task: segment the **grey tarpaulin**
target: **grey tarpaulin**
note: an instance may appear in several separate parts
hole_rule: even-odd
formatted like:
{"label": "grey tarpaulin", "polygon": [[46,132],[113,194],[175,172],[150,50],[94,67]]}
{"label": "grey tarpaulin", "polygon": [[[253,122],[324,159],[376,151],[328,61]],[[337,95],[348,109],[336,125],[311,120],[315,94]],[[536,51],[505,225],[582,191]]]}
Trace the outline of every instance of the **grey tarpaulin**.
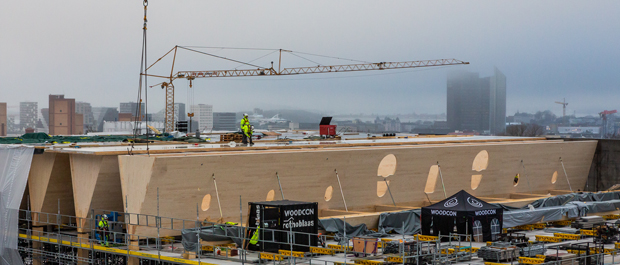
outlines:
{"label": "grey tarpaulin", "polygon": [[200,233],[200,238],[205,241],[216,241],[231,240],[239,246],[241,246],[243,242],[243,235],[244,227],[242,227],[231,225],[214,225],[216,226],[203,227],[199,229],[198,228],[186,229],[182,230],[182,244],[186,251],[196,252],[198,250],[197,243],[198,243],[197,236],[197,231],[201,232]]}
{"label": "grey tarpaulin", "polygon": [[620,207],[620,200],[611,200],[607,201],[581,202],[575,202],[575,201],[567,203],[567,205],[573,205],[579,208],[580,216],[584,216],[588,213],[608,212],[615,211]]}
{"label": "grey tarpaulin", "polygon": [[536,208],[534,210],[530,210],[527,205],[520,209],[516,209],[512,207],[503,206],[506,211],[504,213],[504,227],[511,227],[543,221],[553,221],[560,220],[565,216],[569,218],[574,218],[592,213],[616,211],[620,206],[620,192],[609,192],[607,193],[574,193],[561,195],[537,200],[530,204]]}
{"label": "grey tarpaulin", "polygon": [[577,206],[573,205],[567,205],[565,206],[557,206],[551,207],[535,208],[534,210],[526,209],[507,211],[504,212],[503,221],[503,227],[512,227],[522,225],[535,223],[543,221],[554,221],[561,220],[566,213],[570,217],[575,217],[579,216],[579,211]]}
{"label": "grey tarpaulin", "polygon": [[379,220],[378,228],[379,232],[388,233],[393,231],[399,234],[403,234],[403,221],[404,223],[404,234],[409,235],[416,234],[420,232],[420,221],[421,209],[416,209],[414,210],[410,210],[398,212],[382,213]]}
{"label": "grey tarpaulin", "polygon": [[[344,236],[345,221],[335,218],[331,218],[329,219],[320,219],[319,224],[326,232],[336,233],[336,237],[335,240],[338,241]],[[356,226],[352,226],[348,223],[346,223],[346,232],[347,238],[361,236],[380,237],[387,236],[386,233],[372,231],[367,228],[366,224],[361,224]]]}
{"label": "grey tarpaulin", "polygon": [[0,145],[0,265],[14,265],[23,263],[18,251],[18,219],[19,209],[26,185],[31,164],[34,148],[20,145]]}
{"label": "grey tarpaulin", "polygon": [[574,193],[559,195],[547,198],[540,199],[535,201],[530,204],[536,208],[543,207],[566,205],[568,202],[579,201],[584,202],[605,201],[616,200],[620,199],[620,192],[593,193],[587,192],[582,193]]}

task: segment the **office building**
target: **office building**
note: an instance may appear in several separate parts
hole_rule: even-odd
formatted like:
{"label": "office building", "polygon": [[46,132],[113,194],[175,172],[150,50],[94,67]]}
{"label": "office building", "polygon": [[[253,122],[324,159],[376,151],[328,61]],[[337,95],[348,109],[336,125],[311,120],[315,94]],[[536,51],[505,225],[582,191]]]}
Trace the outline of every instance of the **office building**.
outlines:
{"label": "office building", "polygon": [[36,102],[20,102],[20,131],[23,131],[22,132],[27,128],[35,128],[38,120],[38,103]]}
{"label": "office building", "polygon": [[0,136],[7,136],[8,130],[9,125],[8,127],[7,103],[0,103]]}
{"label": "office building", "polygon": [[83,122],[85,129],[85,131],[95,131],[94,116],[92,110],[91,104],[86,102],[76,102],[76,113],[84,115],[83,116]]}
{"label": "office building", "polygon": [[75,99],[64,98],[64,95],[49,95],[49,135],[72,135],[83,134],[83,115],[76,113]]}
{"label": "office building", "polygon": [[238,124],[236,117],[236,113],[232,112],[214,112],[213,115],[213,130],[218,131],[235,131],[237,130],[239,125]]}
{"label": "office building", "polygon": [[447,119],[448,127],[452,130],[471,132],[478,132],[484,134],[500,134],[505,131],[506,111],[506,77],[495,67],[494,75],[490,77],[480,78],[478,73],[459,71],[449,73],[447,81]]}
{"label": "office building", "polygon": [[[209,131],[213,129],[213,110],[212,112],[213,107],[212,105],[202,104],[192,105],[191,110],[194,114],[193,120],[198,121],[198,129],[202,131]],[[196,130],[193,127],[192,130]]]}
{"label": "office building", "polygon": [[175,103],[174,116],[175,114],[175,121],[183,121],[187,120],[187,115],[185,105],[184,103]]}
{"label": "office building", "polygon": [[[134,116],[136,115],[137,111],[138,103],[134,102],[123,102],[125,103],[120,103],[119,112],[120,113],[130,113]],[[140,120],[144,120],[146,116],[145,113],[145,104],[141,102],[140,107]]]}
{"label": "office building", "polygon": [[94,107],[96,108],[92,108],[92,110],[94,118],[94,126],[97,132],[102,132],[103,128],[104,122],[114,121],[118,121],[119,119],[119,113],[117,109],[118,108],[110,107]]}

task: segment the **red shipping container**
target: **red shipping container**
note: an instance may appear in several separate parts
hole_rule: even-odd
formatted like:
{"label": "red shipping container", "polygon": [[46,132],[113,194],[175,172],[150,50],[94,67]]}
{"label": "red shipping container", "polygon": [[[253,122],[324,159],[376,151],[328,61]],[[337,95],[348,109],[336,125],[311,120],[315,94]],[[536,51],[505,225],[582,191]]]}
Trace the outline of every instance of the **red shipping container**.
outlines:
{"label": "red shipping container", "polygon": [[336,134],[336,125],[320,125],[320,135],[323,136],[335,136]]}
{"label": "red shipping container", "polygon": [[335,137],[336,135],[336,125],[330,125],[332,118],[333,117],[324,117],[321,119],[320,126],[320,132],[319,130],[320,136],[331,136]]}

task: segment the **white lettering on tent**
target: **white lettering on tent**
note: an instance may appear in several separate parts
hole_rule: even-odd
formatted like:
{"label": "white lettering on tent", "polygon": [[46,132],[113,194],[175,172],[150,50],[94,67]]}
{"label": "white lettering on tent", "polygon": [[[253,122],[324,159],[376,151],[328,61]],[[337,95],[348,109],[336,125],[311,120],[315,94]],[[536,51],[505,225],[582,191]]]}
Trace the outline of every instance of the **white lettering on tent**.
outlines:
{"label": "white lettering on tent", "polygon": [[314,209],[298,209],[296,210],[286,210],[285,213],[285,217],[300,216],[309,215],[313,215],[314,213]]}
{"label": "white lettering on tent", "polygon": [[454,216],[457,216],[457,212],[456,211],[438,210],[431,210],[431,214],[434,215]]}
{"label": "white lettering on tent", "polygon": [[494,209],[488,209],[490,210],[486,210],[476,211],[475,214],[476,216],[491,215],[492,215],[496,214],[496,210]]}

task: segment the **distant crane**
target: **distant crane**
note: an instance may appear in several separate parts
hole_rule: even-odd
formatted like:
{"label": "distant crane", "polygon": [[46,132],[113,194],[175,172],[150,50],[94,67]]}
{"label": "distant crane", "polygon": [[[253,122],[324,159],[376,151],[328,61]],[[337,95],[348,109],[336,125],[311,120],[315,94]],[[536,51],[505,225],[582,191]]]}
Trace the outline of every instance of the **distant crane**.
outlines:
{"label": "distant crane", "polygon": [[565,124],[568,124],[568,122],[566,122],[566,107],[568,104],[565,99],[564,97],[563,102],[556,101],[555,103],[557,104],[561,104],[563,107],[563,121],[567,123]]}
{"label": "distant crane", "polygon": [[599,113],[599,114],[602,119],[602,138],[606,138],[607,137],[608,125],[607,120],[607,116],[612,114],[617,113],[617,110],[613,110],[607,111],[609,110],[604,110],[604,111]]}
{"label": "distant crane", "polygon": [[[173,55],[172,66],[169,75],[141,74],[143,75],[165,79],[166,81],[149,87],[160,86],[165,90],[165,132],[171,132],[174,128],[174,87],[173,82],[177,79],[188,79],[190,87],[192,86],[192,81],[197,78],[245,77],[254,77],[277,76],[324,73],[349,72],[376,70],[382,70],[412,68],[432,67],[469,64],[469,62],[462,61],[454,59],[444,59],[415,61],[393,62],[364,63],[356,64],[334,65],[319,65],[307,67],[301,67],[281,68],[282,52],[289,53],[296,53],[292,51],[280,49],[272,49],[276,52],[280,53],[277,70],[271,61],[271,67],[264,67],[211,54],[181,46],[176,46],[169,51],[150,66],[146,68],[147,70],[171,53]],[[239,69],[196,71],[182,71],[174,72],[175,68],[177,49],[181,49],[238,63],[251,67],[247,69]]]}

